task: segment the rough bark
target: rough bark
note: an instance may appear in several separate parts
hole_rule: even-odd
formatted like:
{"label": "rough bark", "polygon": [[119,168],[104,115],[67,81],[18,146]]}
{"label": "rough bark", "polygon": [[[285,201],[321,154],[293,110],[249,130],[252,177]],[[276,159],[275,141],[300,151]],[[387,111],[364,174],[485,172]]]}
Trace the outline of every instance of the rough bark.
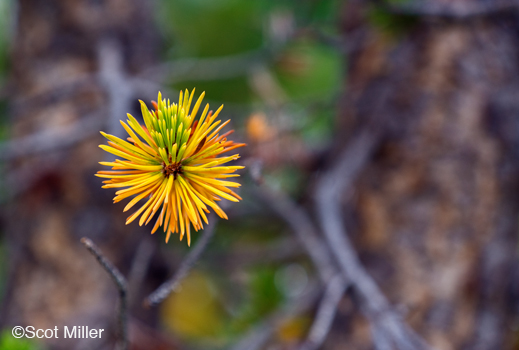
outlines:
{"label": "rough bark", "polygon": [[[93,176],[99,166],[97,162],[107,157],[96,147],[102,140],[97,130],[110,128],[110,119],[121,120],[125,115],[111,115],[119,102],[118,95],[108,91],[110,82],[106,75],[115,72],[109,66],[102,77],[106,64],[118,65],[120,75],[130,75],[154,61],[154,37],[149,5],[147,1],[127,0],[89,1],[71,0],[21,0],[18,4],[18,16],[12,56],[11,99],[12,137],[18,139],[37,133],[63,130],[58,134],[41,138],[24,157],[12,158],[9,167],[11,174],[9,189],[14,198],[8,205],[9,214],[6,220],[10,257],[9,286],[1,314],[4,326],[27,325],[42,328],[81,326],[106,329],[102,341],[73,339],[46,339],[53,349],[87,348],[102,348],[114,333],[116,318],[117,292],[111,280],[79,242],[82,235],[92,238],[117,265],[128,266],[128,256],[134,253],[139,235],[130,234],[135,228],[125,228],[120,206],[113,206],[110,199],[113,194],[100,189],[101,182]],[[47,152],[38,152],[38,148],[69,137],[76,132],[77,138],[62,147],[55,147]],[[101,121],[78,129],[63,129],[89,118]],[[115,52],[116,58],[103,56],[103,49]],[[122,103],[127,103],[121,95]]]}
{"label": "rough bark", "polygon": [[[517,333],[509,326],[517,321],[517,310],[512,306],[517,297],[517,248],[519,196],[518,190],[519,172],[518,144],[519,140],[519,51],[518,10],[511,6],[496,10],[478,2],[451,2],[431,1],[410,11],[384,11],[389,27],[380,27],[367,20],[373,8],[359,2],[351,2],[344,8],[343,29],[349,51],[346,93],[339,122],[343,134],[352,134],[372,123],[379,123],[383,131],[377,152],[362,173],[345,210],[357,219],[348,222],[363,260],[394,305],[404,306],[407,322],[438,349],[510,349],[516,346]],[[365,322],[360,320],[353,323],[347,344],[369,347]]]}

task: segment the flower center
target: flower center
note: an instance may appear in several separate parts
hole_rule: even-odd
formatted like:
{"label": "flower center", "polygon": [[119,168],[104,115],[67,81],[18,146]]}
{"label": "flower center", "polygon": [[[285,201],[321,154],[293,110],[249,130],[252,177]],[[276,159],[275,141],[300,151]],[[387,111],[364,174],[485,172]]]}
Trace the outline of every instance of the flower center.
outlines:
{"label": "flower center", "polygon": [[167,165],[164,162],[163,165],[163,172],[166,177],[168,177],[171,175],[175,176],[174,177],[174,179],[176,179],[178,174],[182,174],[183,170],[182,171],[182,166],[180,162],[176,163],[175,163]]}

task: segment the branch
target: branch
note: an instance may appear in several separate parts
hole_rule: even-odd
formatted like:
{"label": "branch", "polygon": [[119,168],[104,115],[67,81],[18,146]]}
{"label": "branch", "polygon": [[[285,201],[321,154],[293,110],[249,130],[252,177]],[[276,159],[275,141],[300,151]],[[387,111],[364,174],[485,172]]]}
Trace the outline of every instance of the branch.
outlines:
{"label": "branch", "polygon": [[306,340],[298,350],[316,350],[321,347],[327,336],[331,328],[337,309],[339,303],[346,290],[347,286],[344,279],[341,275],[336,275],[328,284],[324,296],[320,304],[314,321],[310,329],[308,336]]}
{"label": "branch", "polygon": [[199,238],[194,247],[188,254],[185,259],[181,262],[180,266],[171,279],[165,282],[145,299],[144,306],[147,307],[156,306],[169,296],[180,284],[190,271],[196,262],[204,251],[214,234],[217,219],[213,214],[208,218],[209,224],[204,230],[202,236]]}
{"label": "branch", "polygon": [[347,288],[350,284],[346,278],[340,274],[333,261],[328,247],[324,244],[317,234],[317,230],[305,210],[292,201],[286,194],[280,191],[275,191],[265,184],[261,176],[261,165],[257,162],[249,166],[250,173],[256,183],[260,186],[261,190],[256,191],[256,195],[265,201],[276,213],[280,217],[290,226],[309,256],[316,268],[322,282],[327,286],[326,291],[317,313],[316,319],[313,324],[310,331],[306,342],[302,345],[300,350],[313,350],[317,349],[321,346],[329,332],[337,310],[337,306]]}
{"label": "branch", "polygon": [[315,195],[316,207],[325,238],[332,253],[336,259],[345,278],[350,279],[352,286],[359,294],[361,298],[361,308],[377,331],[383,332],[389,338],[393,340],[399,349],[430,349],[430,347],[405,324],[398,315],[393,312],[389,303],[375,282],[362,265],[352,244],[348,237],[346,229],[342,221],[341,208],[341,198],[348,188],[349,190],[358,174],[370,157],[378,141],[378,136],[372,131],[366,130],[358,135],[343,152],[339,157],[338,163],[327,173],[323,175],[318,183]]}
{"label": "branch", "polygon": [[134,91],[130,80],[127,76],[124,67],[124,59],[122,54],[123,50],[120,42],[112,38],[106,38],[99,42],[97,49],[97,58],[99,62],[99,77],[100,81],[104,87],[108,96],[109,104],[108,133],[116,136],[120,136],[124,135],[124,130],[119,121],[124,118],[131,109],[131,100],[133,97]]}
{"label": "branch", "polygon": [[262,184],[259,190],[255,191],[256,196],[263,200],[274,212],[288,224],[306,251],[316,268],[322,282],[326,284],[337,272],[335,264],[330,255],[328,247],[324,244],[317,234],[317,231],[304,209],[300,207],[295,203],[285,194],[279,191],[272,190],[268,185]]}
{"label": "branch", "polygon": [[129,345],[128,334],[128,318],[127,281],[117,268],[105,257],[101,251],[90,239],[83,237],[80,241],[96,259],[99,263],[110,276],[116,285],[120,296],[119,321],[119,328],[120,338],[118,348],[122,350],[127,350]]}
{"label": "branch", "polygon": [[[10,140],[0,144],[0,160],[8,161],[16,158],[44,153],[69,147],[90,137],[101,129],[105,122],[103,118],[107,111],[99,111],[81,119],[73,124],[36,133],[21,138]],[[124,72],[122,55],[118,42],[106,39],[100,43],[98,49],[98,58],[100,67],[99,80],[104,85],[107,92],[109,101],[109,111],[108,133],[121,136],[122,127],[119,122],[130,109],[133,92],[133,85]],[[69,96],[78,89],[96,81],[91,77],[87,77],[73,84],[66,85],[51,94],[36,97],[42,99],[45,103],[46,99],[59,97]]]}
{"label": "branch", "polygon": [[268,49],[259,49],[252,51],[239,54],[220,57],[206,58],[201,59],[197,58],[187,58],[159,65],[146,70],[138,76],[144,79],[150,79],[158,81],[164,81],[168,79],[169,83],[182,81],[211,80],[218,80],[231,78],[246,75],[251,68],[258,63],[267,61],[272,55]]}
{"label": "branch", "polygon": [[[107,111],[99,111],[81,119],[73,124],[36,133],[20,138],[8,141],[0,144],[0,160],[8,161],[20,157],[44,153],[69,147],[90,137],[101,129],[105,122],[103,118]],[[98,79],[104,86],[107,92],[109,103],[108,133],[120,136],[123,130],[119,122],[131,108],[131,100],[134,93],[132,81],[124,73],[123,60],[119,43],[113,40],[105,39],[98,45],[98,57],[100,69]],[[87,77],[73,84],[69,84],[55,89],[52,93],[34,97],[37,104],[41,98],[42,103],[57,97],[62,98],[69,96],[87,84],[95,82],[97,78]],[[22,99],[22,102],[14,102],[20,105],[28,101]]]}
{"label": "branch", "polygon": [[7,141],[0,144],[0,160],[6,161],[25,156],[29,156],[53,151],[69,147],[90,137],[99,130],[103,122],[103,112],[98,112],[82,118],[73,124],[36,133],[23,137]]}
{"label": "branch", "polygon": [[500,15],[508,13],[515,13],[519,11],[519,2],[516,0],[504,0],[504,1],[452,3],[447,2],[438,4],[430,2],[414,3],[404,4],[400,6],[390,5],[384,4],[388,11],[393,14],[400,15],[405,15],[425,17],[450,20],[462,20],[477,19],[483,17],[488,17]]}
{"label": "branch", "polygon": [[[27,96],[14,99],[14,95],[9,108],[12,115],[17,115],[17,118],[31,115],[30,110],[41,109],[52,104],[57,104],[64,100],[73,98],[77,95],[84,91],[95,88],[95,87],[99,79],[94,75],[90,74],[85,74],[71,81],[63,82],[41,92]],[[9,94],[12,89],[9,85],[4,86],[0,92],[0,100],[3,96],[10,98]]]}
{"label": "branch", "polygon": [[386,333],[379,325],[375,323],[376,324],[372,324],[371,331],[372,338],[374,345],[375,349],[382,350],[394,350],[394,343],[391,338]]}

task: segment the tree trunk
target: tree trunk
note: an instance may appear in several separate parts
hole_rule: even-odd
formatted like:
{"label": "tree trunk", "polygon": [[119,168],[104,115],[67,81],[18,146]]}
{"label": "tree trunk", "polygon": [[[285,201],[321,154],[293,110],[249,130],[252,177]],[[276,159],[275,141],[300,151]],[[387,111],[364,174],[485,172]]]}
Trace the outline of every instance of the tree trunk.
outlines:
{"label": "tree trunk", "polygon": [[[511,349],[517,347],[517,332],[510,325],[517,323],[517,311],[514,305],[517,295],[517,247],[519,196],[519,123],[519,30],[517,9],[479,7],[479,2],[455,2],[445,5],[440,1],[431,1],[422,7],[406,13],[351,2],[346,6],[343,27],[345,37],[350,49],[348,61],[347,93],[339,122],[343,133],[352,135],[369,124],[377,123],[382,130],[380,143],[372,160],[362,172],[349,203],[357,219],[348,223],[365,264],[394,305],[404,306],[406,321],[438,349]],[[366,344],[363,322],[356,322],[352,328],[351,345]]]}
{"label": "tree trunk", "polygon": [[[12,58],[12,88],[11,96],[12,138],[26,140],[3,156],[10,159],[9,171],[13,174],[8,185],[12,197],[7,225],[10,257],[9,287],[1,315],[4,326],[20,325],[46,329],[58,326],[60,339],[45,339],[53,349],[90,348],[104,348],[115,333],[117,294],[115,285],[79,241],[81,237],[88,236],[101,246],[107,256],[120,267],[135,250],[140,235],[130,234],[135,228],[124,227],[121,206],[111,204],[111,192],[100,189],[101,181],[93,176],[105,156],[97,147],[102,141],[98,130],[118,131],[112,126],[131,111],[129,103],[135,97],[120,80],[153,62],[155,41],[148,2],[135,0],[79,1],[64,0],[19,0],[18,18]],[[63,339],[62,327],[84,326],[106,329],[102,339]],[[35,140],[28,135],[40,135]]]}

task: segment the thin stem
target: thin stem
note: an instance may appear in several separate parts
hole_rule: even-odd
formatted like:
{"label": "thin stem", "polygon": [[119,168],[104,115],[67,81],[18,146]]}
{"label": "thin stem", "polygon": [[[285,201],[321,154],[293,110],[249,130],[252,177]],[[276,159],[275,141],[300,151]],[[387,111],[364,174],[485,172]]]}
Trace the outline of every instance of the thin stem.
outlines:
{"label": "thin stem", "polygon": [[165,80],[179,82],[179,81],[214,80],[246,75],[249,70],[256,64],[260,62],[265,62],[272,58],[272,53],[266,49],[260,49],[244,53],[215,58],[190,58],[182,59],[152,67],[144,71],[140,76],[142,78],[158,80],[163,82]]}
{"label": "thin stem", "polygon": [[337,269],[328,248],[319,237],[316,228],[306,211],[295,203],[291,198],[281,191],[275,191],[265,184],[261,184],[260,189],[254,192],[260,198],[281,218],[288,224],[306,251],[316,268],[320,278],[323,283],[327,283],[336,273]]}
{"label": "thin stem", "polygon": [[[400,350],[432,349],[429,345],[414,332],[392,309],[390,304],[374,280],[368,273],[360,261],[357,253],[349,237],[342,218],[341,207],[341,201],[344,193],[351,189],[354,181],[370,157],[378,143],[378,138],[375,132],[367,130],[358,135],[342,153],[337,164],[322,176],[318,184],[315,196],[317,212],[324,235],[331,252],[335,258],[345,278],[350,280],[354,289],[361,297],[361,308],[379,335],[392,339]],[[383,350],[376,344],[377,349]]]}
{"label": "thin stem", "polygon": [[0,161],[8,161],[23,157],[44,154],[54,151],[65,149],[74,145],[88,138],[97,133],[103,122],[103,118],[105,111],[101,110],[85,117],[71,125],[60,127],[50,130],[36,132],[30,135],[10,140],[0,143]]}
{"label": "thin stem", "polygon": [[212,215],[207,219],[210,222],[203,232],[202,236],[198,240],[193,248],[182,262],[172,278],[165,282],[160,286],[145,299],[144,302],[145,307],[156,306],[169,296],[180,284],[187,275],[203,253],[214,234],[217,219]]}
{"label": "thin stem", "polygon": [[261,165],[256,162],[249,167],[252,177],[261,189],[256,191],[256,195],[266,202],[273,211],[289,225],[306,251],[316,268],[321,281],[326,287],[325,294],[318,309],[316,319],[312,326],[307,339],[301,346],[301,350],[315,350],[321,346],[330,330],[337,310],[337,306],[350,282],[340,272],[327,246],[317,234],[317,229],[305,209],[299,206],[287,195],[281,191],[275,191],[266,184],[261,177]]}
{"label": "thin stem", "polygon": [[127,282],[125,278],[117,268],[108,260],[97,246],[89,238],[82,237],[81,242],[96,259],[103,268],[109,275],[117,286],[120,298],[118,322],[119,340],[118,349],[127,350],[129,345],[128,332],[128,317]]}
{"label": "thin stem", "polygon": [[321,347],[327,336],[330,330],[337,311],[338,305],[342,298],[347,287],[347,284],[341,275],[336,275],[328,284],[325,293],[318,308],[317,313],[306,340],[298,350],[316,350]]}

